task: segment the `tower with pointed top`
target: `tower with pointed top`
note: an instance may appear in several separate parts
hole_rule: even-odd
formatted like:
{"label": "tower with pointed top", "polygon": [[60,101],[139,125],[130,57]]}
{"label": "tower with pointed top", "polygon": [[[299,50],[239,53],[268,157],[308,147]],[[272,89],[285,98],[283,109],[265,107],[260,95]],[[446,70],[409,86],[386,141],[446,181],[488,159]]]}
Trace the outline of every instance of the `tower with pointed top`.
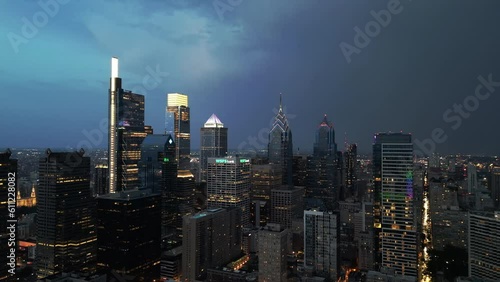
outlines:
{"label": "tower with pointed top", "polygon": [[269,162],[271,163],[280,165],[282,169],[282,184],[292,186],[293,182],[292,166],[293,164],[293,152],[292,133],[282,106],[282,96],[280,93],[280,104],[279,111],[276,116],[271,130],[269,134],[268,154]]}
{"label": "tower with pointed top", "polygon": [[200,181],[207,181],[206,173],[207,167],[207,159],[210,157],[223,157],[227,156],[228,148],[228,130],[216,115],[213,113],[200,130],[200,174]]}
{"label": "tower with pointed top", "polygon": [[328,122],[327,115],[325,114],[323,119],[318,128],[316,134],[316,140],[314,144],[314,156],[322,157],[327,156],[335,155],[337,151],[337,145],[335,141],[335,133],[333,123]]}

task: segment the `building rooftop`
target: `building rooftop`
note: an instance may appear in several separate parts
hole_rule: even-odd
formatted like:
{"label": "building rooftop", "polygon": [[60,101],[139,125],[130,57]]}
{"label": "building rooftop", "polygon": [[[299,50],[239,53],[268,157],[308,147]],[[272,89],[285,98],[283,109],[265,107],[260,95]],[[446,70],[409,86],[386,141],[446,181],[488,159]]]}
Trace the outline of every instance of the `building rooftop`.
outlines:
{"label": "building rooftop", "polygon": [[224,126],[224,125],[220,120],[215,114],[212,114],[209,119],[208,119],[204,125],[205,128],[223,128]]}
{"label": "building rooftop", "polygon": [[160,194],[151,193],[153,192],[149,189],[146,189],[142,190],[134,190],[124,191],[102,195],[101,195],[96,198],[101,199],[105,199],[116,200],[127,201],[142,198],[150,197],[154,196],[158,196]]}

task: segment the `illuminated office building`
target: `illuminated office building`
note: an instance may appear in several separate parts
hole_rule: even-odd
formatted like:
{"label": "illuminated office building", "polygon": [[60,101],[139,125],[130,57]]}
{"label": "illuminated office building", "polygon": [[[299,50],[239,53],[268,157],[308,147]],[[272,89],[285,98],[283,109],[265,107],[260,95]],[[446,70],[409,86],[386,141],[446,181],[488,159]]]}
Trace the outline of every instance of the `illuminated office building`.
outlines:
{"label": "illuminated office building", "polygon": [[90,157],[84,157],[83,149],[78,152],[53,152],[48,148],[45,157],[41,158],[39,164],[39,181],[37,197],[37,239],[35,269],[39,278],[46,277],[61,272],[74,272],[90,274],[94,273],[96,269],[96,228],[94,219],[95,211],[94,202],[90,188]]}
{"label": "illuminated office building", "polygon": [[411,277],[417,277],[417,236],[414,212],[413,177],[413,148],[411,135],[400,133],[380,133],[375,135],[373,147],[373,167],[374,189],[374,216],[376,260],[376,266],[382,272]]}
{"label": "illuminated office building", "polygon": [[268,158],[270,163],[282,165],[282,184],[285,185],[293,186],[293,150],[292,133],[288,123],[288,121],[283,111],[281,100],[281,95],[280,98],[280,107],[274,121],[273,126],[269,133]]}
{"label": "illuminated office building", "polygon": [[174,138],[177,146],[176,151],[176,160],[180,170],[190,170],[190,109],[188,105],[188,96],[183,94],[175,93],[169,93],[167,96],[167,102],[166,113],[165,128],[166,134],[171,134]]}
{"label": "illuminated office building", "polygon": [[252,173],[251,181],[252,181],[250,194],[251,206],[251,221],[254,226],[264,226],[269,222],[271,214],[271,190],[280,188],[282,184],[282,177],[281,168],[279,165],[269,164],[265,164],[261,165],[252,165],[251,169]]}
{"label": "illuminated office building", "polygon": [[237,157],[228,157],[224,158],[208,158],[207,163],[207,205],[209,209],[216,208],[239,207],[242,211],[242,223],[244,227],[250,224],[250,201],[249,197],[251,181],[251,165],[249,159]]}
{"label": "illuminated office building", "polygon": [[97,197],[97,243],[98,247],[97,258],[97,265],[100,270],[112,270],[119,274],[134,277],[134,281],[152,281],[160,278],[161,242],[161,229],[160,225],[161,217],[161,195],[152,193],[148,190],[129,190]]}
{"label": "illuminated office building", "polygon": [[[17,160],[11,158],[11,151],[7,149],[6,151],[0,153],[0,245],[0,281],[7,280],[9,275],[9,266],[6,264],[10,262],[8,257],[10,249],[8,245],[9,233],[7,229],[8,223],[7,224],[8,216],[8,191],[9,187],[13,187],[16,188],[18,175],[17,174]],[[9,182],[14,183],[9,186]],[[13,202],[15,202],[13,198]]]}
{"label": "illuminated office building", "polygon": [[353,189],[354,189],[357,178],[356,172],[357,164],[357,145],[355,144],[350,144],[347,148],[346,152],[344,153],[345,165],[345,169],[346,171],[345,176],[347,192],[348,191],[352,193]]}
{"label": "illuminated office building", "polygon": [[101,195],[109,193],[108,188],[109,190],[109,176],[108,165],[103,164],[99,164],[95,166],[94,181],[94,193],[93,191],[94,196],[99,195]]}
{"label": "illuminated office building", "polygon": [[212,157],[223,157],[227,156],[228,146],[228,128],[225,128],[224,125],[214,113],[206,122],[200,130],[200,139],[201,143],[200,150],[200,164],[201,180],[206,181],[207,158]]}
{"label": "illuminated office building", "polygon": [[122,80],[118,76],[118,58],[113,56],[111,66],[111,74],[109,96],[109,119],[108,154],[109,192],[113,193],[118,191],[135,189],[139,186],[138,169],[138,162],[140,159],[140,145],[148,133],[153,131],[150,126],[144,126],[144,96],[122,89]]}

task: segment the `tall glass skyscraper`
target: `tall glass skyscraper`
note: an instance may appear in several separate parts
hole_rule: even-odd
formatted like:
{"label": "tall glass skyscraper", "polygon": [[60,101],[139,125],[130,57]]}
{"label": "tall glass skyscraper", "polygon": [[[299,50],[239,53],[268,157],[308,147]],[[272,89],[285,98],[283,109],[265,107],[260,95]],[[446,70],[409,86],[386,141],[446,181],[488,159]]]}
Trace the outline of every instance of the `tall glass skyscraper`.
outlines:
{"label": "tall glass skyscraper", "polygon": [[280,104],[279,111],[275,118],[272,129],[270,131],[269,135],[268,154],[269,162],[275,164],[281,165],[282,169],[282,182],[285,185],[293,186],[293,175],[292,171],[293,167],[293,150],[292,133],[282,107],[282,101],[280,95]]}
{"label": "tall glass skyscraper", "polygon": [[334,128],[332,123],[328,122],[327,115],[325,114],[323,119],[318,128],[316,132],[316,136],[314,146],[314,156],[322,157],[325,156],[331,156],[336,154],[337,150],[337,145],[335,142],[335,133]]}
{"label": "tall glass skyscraper", "polygon": [[40,159],[39,166],[39,182],[37,194],[37,241],[35,267],[39,278],[62,272],[94,273],[96,269],[96,241],[95,208],[90,186],[90,158],[83,156],[84,152],[53,152],[47,149],[46,156]]}
{"label": "tall glass skyscraper", "polygon": [[200,164],[201,180],[206,181],[207,158],[211,157],[223,157],[227,156],[228,146],[228,128],[225,128],[224,125],[216,115],[212,114],[211,116],[200,130],[200,139],[201,143],[200,150]]}
{"label": "tall glass skyscraper", "polygon": [[190,170],[190,109],[188,105],[188,96],[184,94],[174,93],[169,93],[167,96],[167,102],[166,113],[165,128],[166,134],[170,134],[174,136],[177,147],[176,158],[180,170]]}
{"label": "tall glass skyscraper", "polygon": [[373,148],[374,209],[375,246],[376,252],[376,267],[383,272],[412,277],[417,277],[418,272],[417,263],[417,232],[414,211],[413,176],[413,146],[410,134],[396,133],[377,133],[375,137]]}
{"label": "tall glass skyscraper", "polygon": [[118,58],[112,57],[112,71],[110,83],[109,100],[109,141],[108,146],[109,192],[112,193],[119,191],[135,189],[139,188],[138,167],[138,162],[140,158],[140,145],[146,136],[148,131],[152,131],[150,127],[144,125],[144,112],[145,104],[143,95],[134,93],[122,89],[122,80],[118,76]]}

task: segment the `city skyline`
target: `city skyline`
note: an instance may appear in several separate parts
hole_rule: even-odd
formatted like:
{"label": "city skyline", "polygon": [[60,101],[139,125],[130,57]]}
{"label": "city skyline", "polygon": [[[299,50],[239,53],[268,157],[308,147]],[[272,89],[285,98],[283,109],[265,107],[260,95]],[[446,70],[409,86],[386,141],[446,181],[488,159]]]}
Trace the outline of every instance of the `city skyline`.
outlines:
{"label": "city skyline", "polygon": [[[371,11],[377,12],[386,8],[387,2],[364,4],[333,2],[319,2],[309,6],[299,2],[275,2],[263,11],[257,1],[245,1],[222,14],[211,3],[178,1],[140,3],[131,1],[98,3],[118,12],[107,17],[95,8],[95,3],[80,4],[75,1],[61,1],[55,13],[31,35],[23,18],[33,22],[33,16],[44,9],[36,2],[17,5],[9,2],[1,13],[2,30],[7,36],[0,43],[2,65],[0,82],[11,95],[4,95],[10,110],[0,113],[0,126],[10,133],[9,138],[0,140],[0,147],[75,148],[79,141],[86,139],[84,131],[98,130],[108,114],[106,107],[109,71],[109,57],[118,56],[124,69],[120,73],[128,88],[146,97],[146,121],[159,133],[163,128],[163,106],[166,93],[181,92],[190,96],[193,128],[200,128],[208,115],[214,112],[232,129],[228,147],[236,149],[250,138],[259,138],[259,132],[270,127],[269,122],[275,114],[278,96],[281,91],[286,112],[295,135],[294,149],[311,150],[314,142],[314,131],[317,120],[326,113],[334,124],[340,149],[346,134],[348,142],[359,144],[359,152],[370,152],[371,136],[377,132],[411,132],[417,141],[432,138],[434,128],[441,128],[448,138],[436,150],[443,153],[498,154],[493,138],[482,140],[477,138],[500,114],[495,111],[495,92],[464,119],[454,114],[452,123],[442,118],[456,104],[463,104],[482,81],[492,81],[490,87],[500,80],[499,58],[495,51],[500,45],[498,40],[485,35],[494,33],[497,19],[493,15],[492,2],[475,4],[463,3],[452,6],[436,6],[429,10],[429,3],[401,1],[401,13],[392,16],[391,22],[358,53],[352,54],[348,63],[339,45],[343,42],[352,45],[356,34],[353,28],[363,27],[373,19]],[[458,19],[462,10],[467,10],[470,17],[482,19],[464,22]],[[136,38],[131,44],[111,45],[118,38]],[[198,149],[199,135],[194,132],[192,149]],[[72,118],[75,108],[88,109]],[[272,17],[275,12],[285,13],[291,17]],[[94,147],[107,147],[105,138]],[[280,38],[271,37],[279,30],[284,29]],[[25,41],[15,41],[16,35],[25,37]],[[447,33],[446,45],[439,41]],[[393,49],[402,51],[386,53],[384,49]],[[245,123],[249,116],[256,120],[251,123]],[[304,92],[308,95],[307,103],[303,104]],[[130,25],[141,21],[135,30]],[[263,149],[267,142],[258,140]],[[267,77],[271,72],[274,78],[271,82]],[[70,48],[60,49],[63,42]],[[392,108],[391,113],[387,115],[386,107]],[[354,14],[351,19],[342,14]],[[424,40],[428,45],[416,44]]]}

